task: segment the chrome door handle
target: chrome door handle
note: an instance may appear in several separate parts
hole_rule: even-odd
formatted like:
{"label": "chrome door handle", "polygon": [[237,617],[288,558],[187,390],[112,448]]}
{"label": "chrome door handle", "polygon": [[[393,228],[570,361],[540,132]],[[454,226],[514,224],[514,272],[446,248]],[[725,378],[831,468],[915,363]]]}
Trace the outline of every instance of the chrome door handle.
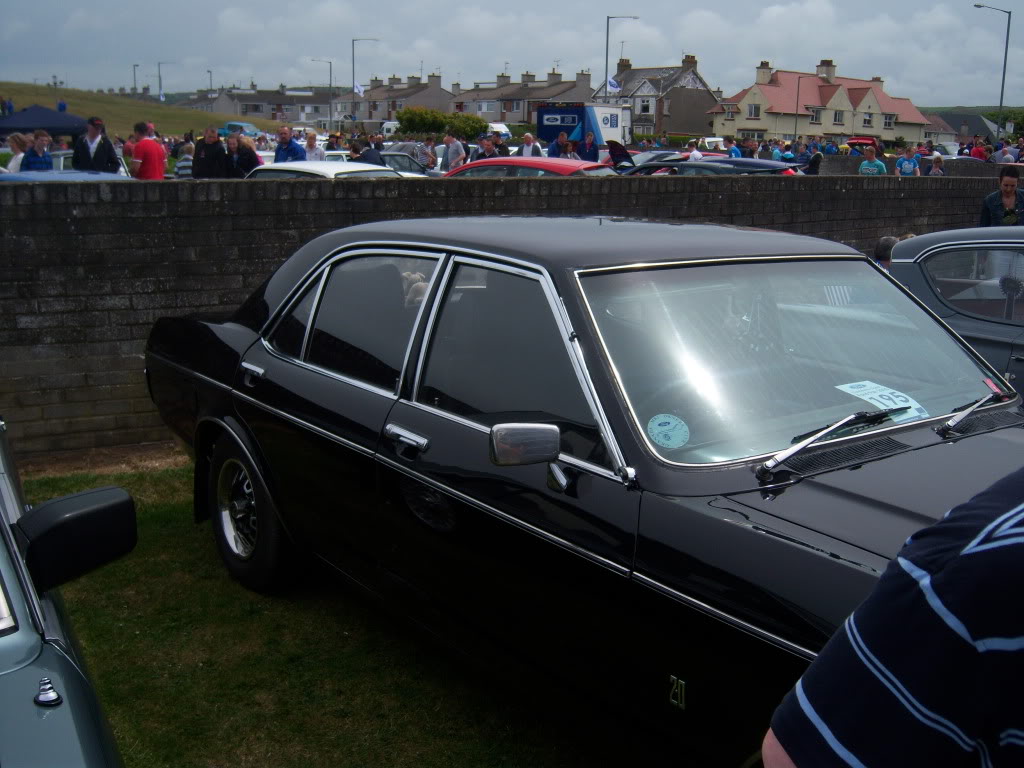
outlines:
{"label": "chrome door handle", "polygon": [[265,370],[253,364],[242,361],[241,366],[244,372],[244,382],[246,386],[250,387],[254,386],[254,380],[264,378],[265,376]]}
{"label": "chrome door handle", "polygon": [[390,423],[385,426],[384,433],[387,437],[415,449],[419,452],[425,452],[429,445],[429,439],[425,437],[418,435],[395,424]]}

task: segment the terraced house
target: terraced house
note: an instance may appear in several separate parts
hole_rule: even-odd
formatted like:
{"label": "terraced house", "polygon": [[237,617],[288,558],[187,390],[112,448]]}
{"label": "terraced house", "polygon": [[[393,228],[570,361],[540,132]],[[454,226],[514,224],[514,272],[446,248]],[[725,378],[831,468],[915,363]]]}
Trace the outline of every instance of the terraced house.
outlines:
{"label": "terraced house", "polygon": [[831,59],[822,59],[814,73],[772,69],[768,61],[761,61],[757,68],[755,83],[707,111],[713,119],[712,131],[715,135],[745,138],[791,140],[798,136],[824,136],[841,143],[852,136],[871,136],[888,143],[898,138],[911,142],[923,141],[926,131],[934,131],[928,120],[909,99],[891,96],[885,92],[883,78],[862,79],[837,76],[837,66]]}
{"label": "terraced house", "polygon": [[592,90],[590,73],[583,71],[576,73],[574,80],[564,80],[561,73],[551,70],[544,80],[537,80],[535,75],[529,72],[522,73],[520,82],[512,82],[510,74],[497,74],[495,82],[476,82],[473,88],[462,90],[459,83],[453,83],[449,111],[473,114],[489,122],[499,122],[524,124],[536,124],[536,109],[539,104],[547,102],[586,102],[590,100]]}

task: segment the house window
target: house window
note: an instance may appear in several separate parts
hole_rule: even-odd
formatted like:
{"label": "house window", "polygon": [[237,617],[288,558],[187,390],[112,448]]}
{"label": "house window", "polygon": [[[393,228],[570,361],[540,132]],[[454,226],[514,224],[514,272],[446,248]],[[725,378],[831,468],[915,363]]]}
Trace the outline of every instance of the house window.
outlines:
{"label": "house window", "polygon": [[652,99],[648,98],[643,98],[639,100],[640,104],[639,112],[642,114],[650,114],[652,111]]}
{"label": "house window", "polygon": [[320,113],[321,109],[319,105],[313,105],[312,107],[312,111],[315,115],[316,114]]}
{"label": "house window", "polygon": [[465,107],[464,103],[458,101],[455,105],[455,111],[459,113],[465,112],[464,111],[464,107]]}
{"label": "house window", "polygon": [[844,122],[844,111],[840,110],[835,110],[833,116],[833,123],[837,125],[842,125]]}
{"label": "house window", "polygon": [[477,109],[478,113],[481,113],[495,111],[495,102],[481,101],[477,103]]}
{"label": "house window", "polygon": [[739,130],[739,135],[741,139],[755,139],[759,141],[764,139],[765,135],[765,131]]}
{"label": "house window", "polygon": [[512,101],[511,111],[516,112],[520,112],[522,109],[522,103],[520,100]]}
{"label": "house window", "polygon": [[894,129],[895,114],[885,114],[883,117],[885,129]]}
{"label": "house window", "polygon": [[820,108],[812,108],[810,111],[810,123],[820,124],[822,121],[822,113],[824,111]]}
{"label": "house window", "polygon": [[873,115],[869,112],[865,112],[863,116],[863,127],[867,128],[872,126],[872,121]]}
{"label": "house window", "polygon": [[394,104],[396,104],[395,109],[400,110],[404,108],[404,102],[402,101],[398,101]]}
{"label": "house window", "polygon": [[749,119],[760,119],[760,104],[748,104],[747,117]]}
{"label": "house window", "polygon": [[730,107],[725,107],[725,115],[724,120],[735,120],[736,111]]}

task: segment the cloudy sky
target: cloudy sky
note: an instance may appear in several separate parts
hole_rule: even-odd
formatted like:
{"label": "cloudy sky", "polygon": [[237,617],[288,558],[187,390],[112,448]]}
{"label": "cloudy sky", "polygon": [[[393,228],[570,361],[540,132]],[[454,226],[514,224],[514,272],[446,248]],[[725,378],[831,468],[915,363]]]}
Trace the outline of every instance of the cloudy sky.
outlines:
{"label": "cloudy sky", "polygon": [[[834,58],[840,75],[859,77],[883,76],[889,94],[908,97],[920,105],[998,104],[1007,15],[973,7],[972,2],[921,3],[921,11],[901,13],[911,5],[887,0],[796,0],[776,3],[748,0],[694,5],[708,9],[684,11],[679,3],[658,0],[638,4],[599,0],[584,4],[526,3],[495,11],[475,3],[431,6],[409,0],[392,0],[388,3],[312,0],[304,3],[258,0],[135,5],[101,0],[72,5],[54,0],[35,0],[31,11],[14,18],[8,12],[0,29],[0,80],[44,82],[54,74],[79,88],[132,86],[132,64],[138,63],[139,85],[157,86],[157,61],[162,61],[164,89],[170,92],[207,87],[210,69],[215,85],[248,84],[251,78],[261,87],[327,83],[328,67],[310,58],[334,59],[334,83],[351,83],[351,38],[381,38],[357,44],[356,77],[365,84],[369,77],[441,72],[443,85],[493,80],[506,66],[515,81],[524,70],[540,75],[555,66],[566,76],[589,69],[595,87],[604,75],[605,15],[638,14],[641,19],[611,21],[611,70],[622,48],[635,67],[677,65],[683,53],[696,55],[703,78],[729,95],[752,83],[757,62],[767,58],[773,67],[813,72],[820,58]],[[1024,37],[1011,29],[1005,104],[1024,104]]]}

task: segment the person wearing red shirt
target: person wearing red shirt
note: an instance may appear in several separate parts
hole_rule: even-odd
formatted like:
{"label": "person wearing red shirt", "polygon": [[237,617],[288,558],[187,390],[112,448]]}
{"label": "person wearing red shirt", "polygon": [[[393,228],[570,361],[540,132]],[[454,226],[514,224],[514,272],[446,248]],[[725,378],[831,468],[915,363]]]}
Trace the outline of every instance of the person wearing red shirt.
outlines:
{"label": "person wearing red shirt", "polygon": [[158,142],[148,137],[148,128],[146,122],[139,122],[134,125],[135,143],[132,155],[132,173],[136,178],[144,180],[163,180],[166,164],[166,157],[165,152]]}

